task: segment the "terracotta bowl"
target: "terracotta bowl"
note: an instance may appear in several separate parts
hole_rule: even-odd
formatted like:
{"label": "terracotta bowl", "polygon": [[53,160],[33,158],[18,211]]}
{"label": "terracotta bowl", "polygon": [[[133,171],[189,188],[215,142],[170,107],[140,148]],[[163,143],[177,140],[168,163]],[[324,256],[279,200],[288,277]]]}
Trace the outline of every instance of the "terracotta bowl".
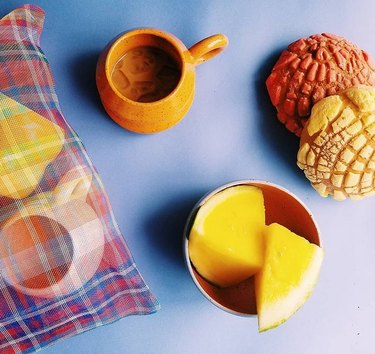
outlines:
{"label": "terracotta bowl", "polygon": [[297,197],[287,190],[277,185],[265,181],[249,180],[242,180],[233,182],[222,186],[207,194],[195,205],[189,216],[185,227],[183,239],[183,245],[185,262],[194,283],[205,297],[212,303],[221,309],[233,314],[241,316],[253,316],[257,314],[255,297],[254,280],[252,277],[234,286],[226,288],[220,288],[210,283],[200,276],[189,259],[189,254],[188,250],[190,230],[194,222],[196,214],[201,206],[215,194],[229,187],[240,185],[251,185],[259,188],[263,191],[266,214],[266,224],[270,224],[276,222],[288,228],[299,235],[304,237],[309,241],[321,247],[318,227],[311,213],[305,205]]}

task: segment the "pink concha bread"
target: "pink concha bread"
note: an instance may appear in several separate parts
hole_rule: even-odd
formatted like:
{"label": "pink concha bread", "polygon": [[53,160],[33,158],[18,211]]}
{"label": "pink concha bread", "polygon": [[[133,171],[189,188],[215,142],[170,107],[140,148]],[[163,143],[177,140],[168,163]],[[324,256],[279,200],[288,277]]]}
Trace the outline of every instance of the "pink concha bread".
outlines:
{"label": "pink concha bread", "polygon": [[355,85],[362,84],[375,87],[375,66],[368,54],[352,43],[341,37],[331,34],[323,33],[300,39],[289,45],[287,49],[283,51],[266,82],[267,88],[273,105],[277,108],[279,120],[292,132],[299,136],[310,114],[312,106],[322,98],[335,94]]}

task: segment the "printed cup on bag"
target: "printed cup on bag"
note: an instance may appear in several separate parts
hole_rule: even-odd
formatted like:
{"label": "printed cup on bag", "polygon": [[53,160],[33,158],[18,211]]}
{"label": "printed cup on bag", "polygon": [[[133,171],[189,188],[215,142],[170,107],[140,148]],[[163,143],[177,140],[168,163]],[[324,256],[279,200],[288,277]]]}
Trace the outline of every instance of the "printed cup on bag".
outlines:
{"label": "printed cup on bag", "polygon": [[67,172],[52,192],[39,193],[25,200],[23,207],[7,220],[0,232],[1,241],[0,254],[3,265],[2,274],[7,283],[19,291],[29,295],[43,297],[51,297],[64,295],[80,288],[95,274],[103,255],[104,243],[104,235],[101,223],[95,212],[86,201],[92,180],[92,174],[85,168],[79,166]]}

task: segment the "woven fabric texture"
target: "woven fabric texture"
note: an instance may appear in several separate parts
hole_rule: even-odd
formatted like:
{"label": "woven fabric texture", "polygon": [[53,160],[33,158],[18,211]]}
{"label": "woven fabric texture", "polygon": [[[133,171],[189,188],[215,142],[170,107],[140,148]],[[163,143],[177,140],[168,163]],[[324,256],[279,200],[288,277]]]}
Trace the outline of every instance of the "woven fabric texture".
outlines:
{"label": "woven fabric texture", "polygon": [[23,5],[0,20],[0,270],[0,353],[31,352],[42,348],[56,341],[114,321],[127,315],[136,314],[148,314],[156,311],[159,305],[142,278],[118,228],[102,183],[80,139],[64,118],[55,93],[53,78],[46,58],[39,45],[39,39],[43,27],[44,11],[33,5]]}

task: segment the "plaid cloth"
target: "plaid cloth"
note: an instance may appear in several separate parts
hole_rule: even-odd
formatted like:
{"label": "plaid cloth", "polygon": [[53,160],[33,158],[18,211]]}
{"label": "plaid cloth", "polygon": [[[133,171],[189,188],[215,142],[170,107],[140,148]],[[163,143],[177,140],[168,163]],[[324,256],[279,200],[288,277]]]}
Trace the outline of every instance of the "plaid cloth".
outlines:
{"label": "plaid cloth", "polygon": [[23,5],[0,20],[0,270],[0,353],[32,352],[59,340],[111,322],[130,314],[147,314],[157,311],[159,305],[142,278],[116,224],[109,202],[101,181],[84,148],[81,141],[62,115],[54,88],[53,79],[45,56],[39,46],[39,38],[43,27],[44,11],[33,5]]}

